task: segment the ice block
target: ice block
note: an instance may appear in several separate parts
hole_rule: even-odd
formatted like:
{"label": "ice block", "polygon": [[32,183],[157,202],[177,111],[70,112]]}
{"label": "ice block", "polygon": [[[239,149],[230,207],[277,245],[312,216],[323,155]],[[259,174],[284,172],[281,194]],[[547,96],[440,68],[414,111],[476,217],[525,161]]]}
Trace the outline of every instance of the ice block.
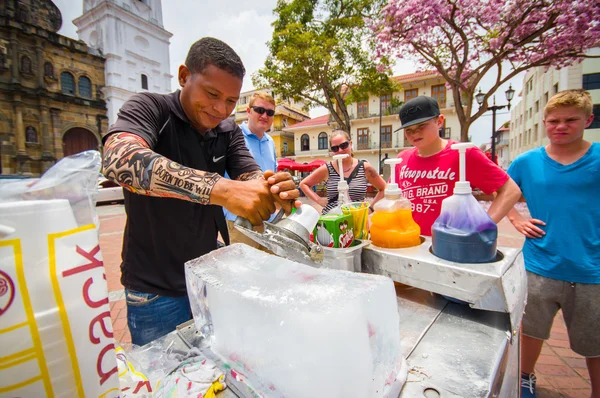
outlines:
{"label": "ice block", "polygon": [[401,353],[397,301],[392,280],[383,276],[316,268],[293,262],[238,243],[218,250],[186,263],[186,280],[196,328],[210,340],[212,351],[223,358],[235,371],[228,375],[247,380],[257,394],[267,397],[296,397],[319,396],[332,398],[397,396],[406,376],[406,366]]}

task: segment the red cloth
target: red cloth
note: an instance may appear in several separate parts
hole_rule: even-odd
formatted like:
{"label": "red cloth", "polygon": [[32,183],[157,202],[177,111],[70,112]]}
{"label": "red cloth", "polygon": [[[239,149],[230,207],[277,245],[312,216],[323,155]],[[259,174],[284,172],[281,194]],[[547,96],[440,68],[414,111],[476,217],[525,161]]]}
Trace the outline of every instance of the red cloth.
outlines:
{"label": "red cloth", "polygon": [[[441,211],[441,201],[453,194],[455,182],[459,181],[459,152],[450,148],[456,142],[450,140],[445,148],[437,154],[429,157],[420,157],[415,147],[399,153],[398,157],[403,159],[403,162],[396,166],[395,174],[397,183],[403,191],[404,196],[410,200],[413,208],[413,218],[421,228],[421,235],[431,236],[431,228]],[[507,182],[509,178],[508,174],[491,161],[479,148],[474,147],[467,150],[466,155],[466,178],[471,184],[471,188],[478,188],[487,194],[491,194]]]}

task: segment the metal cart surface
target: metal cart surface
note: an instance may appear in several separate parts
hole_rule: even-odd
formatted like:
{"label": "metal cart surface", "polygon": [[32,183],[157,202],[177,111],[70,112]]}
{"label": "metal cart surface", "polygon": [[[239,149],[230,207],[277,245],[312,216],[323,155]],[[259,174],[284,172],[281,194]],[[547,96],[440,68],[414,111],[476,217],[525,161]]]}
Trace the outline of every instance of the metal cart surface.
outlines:
{"label": "metal cart surface", "polygon": [[[521,249],[501,248],[496,262],[484,264],[460,264],[443,261],[431,254],[430,240],[426,239],[421,246],[407,249],[382,249],[371,245],[363,248],[361,258],[363,272],[386,275],[395,281],[400,323],[401,348],[409,366],[408,378],[400,394],[402,398],[424,397],[436,398],[518,397],[520,376],[519,359],[519,330],[526,299],[526,279]],[[192,321],[160,339],[162,344],[184,350],[197,347],[217,364],[221,363],[195,330]],[[227,381],[229,388],[217,396],[221,397],[250,397],[245,386],[229,377]]]}

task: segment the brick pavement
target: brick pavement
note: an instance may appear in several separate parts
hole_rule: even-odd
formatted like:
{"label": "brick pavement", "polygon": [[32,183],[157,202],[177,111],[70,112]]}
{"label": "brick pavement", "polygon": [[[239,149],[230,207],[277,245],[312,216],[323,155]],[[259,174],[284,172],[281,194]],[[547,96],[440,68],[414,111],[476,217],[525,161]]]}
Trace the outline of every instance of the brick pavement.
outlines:
{"label": "brick pavement", "polygon": [[[550,339],[544,343],[541,355],[536,367],[536,373],[538,380],[538,398],[589,398],[591,393],[589,378],[584,358],[570,350],[565,325],[561,314],[554,321]],[[127,312],[124,297],[123,287],[120,282],[120,256],[125,219],[123,205],[99,206],[98,211],[101,225],[100,230],[100,243],[105,266],[109,292],[110,307],[114,333],[116,341],[125,347],[131,343],[131,338],[127,325]],[[504,219],[499,225],[499,246],[520,247],[524,239],[512,226],[508,220]]]}

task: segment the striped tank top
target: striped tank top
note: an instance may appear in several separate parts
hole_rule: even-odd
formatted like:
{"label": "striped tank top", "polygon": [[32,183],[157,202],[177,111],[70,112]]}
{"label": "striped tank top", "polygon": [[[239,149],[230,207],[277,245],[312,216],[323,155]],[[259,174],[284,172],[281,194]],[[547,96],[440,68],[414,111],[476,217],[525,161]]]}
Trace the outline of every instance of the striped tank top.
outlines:
{"label": "striped tank top", "polygon": [[[349,197],[352,202],[357,202],[364,201],[366,196],[367,182],[363,160],[359,160],[355,170],[358,169],[356,174],[349,183]],[[329,176],[326,184],[328,204],[323,209],[322,214],[326,214],[338,204],[338,183],[340,180],[340,176],[330,161],[327,165]],[[349,181],[347,177],[345,181]]]}

